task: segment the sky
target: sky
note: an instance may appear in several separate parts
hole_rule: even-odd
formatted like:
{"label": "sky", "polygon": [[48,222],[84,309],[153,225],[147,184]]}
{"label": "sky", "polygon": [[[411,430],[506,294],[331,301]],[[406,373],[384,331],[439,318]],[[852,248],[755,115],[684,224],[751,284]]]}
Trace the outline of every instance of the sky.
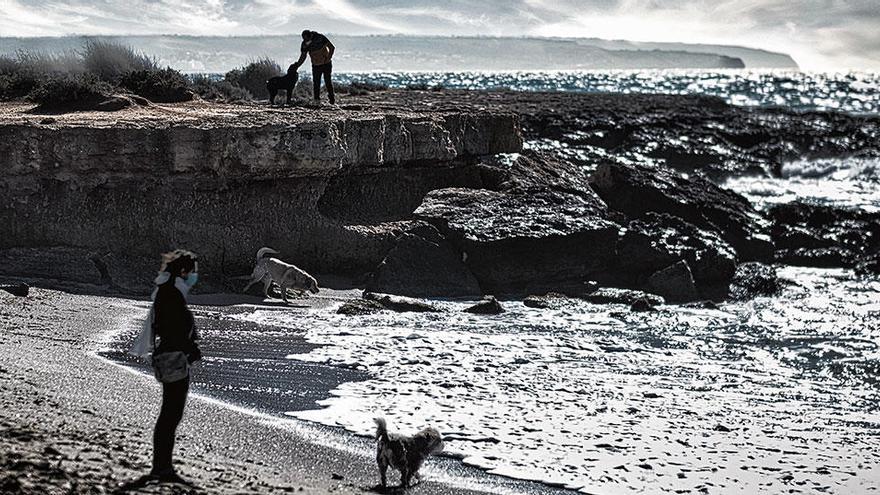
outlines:
{"label": "sky", "polygon": [[35,0],[0,0],[0,36],[59,36],[73,34],[121,34],[259,35],[297,33],[306,28],[334,34],[406,34],[574,37],[696,43],[728,44],[788,53],[806,70],[880,69],[880,0],[442,0],[250,0],[79,0],[57,1]]}

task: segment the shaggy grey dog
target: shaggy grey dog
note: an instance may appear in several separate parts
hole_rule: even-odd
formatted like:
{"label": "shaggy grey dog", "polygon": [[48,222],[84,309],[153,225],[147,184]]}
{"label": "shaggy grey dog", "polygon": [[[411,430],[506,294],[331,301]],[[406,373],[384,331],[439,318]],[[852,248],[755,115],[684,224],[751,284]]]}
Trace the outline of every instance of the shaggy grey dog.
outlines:
{"label": "shaggy grey dog", "polygon": [[292,288],[301,291],[307,291],[318,294],[319,290],[316,280],[302,269],[274,258],[267,257],[268,254],[277,254],[277,251],[264,247],[257,252],[256,264],[251,276],[251,280],[243,290],[245,292],[254,284],[262,281],[264,285],[264,295],[268,298],[268,290],[273,281],[279,285],[284,302],[288,302],[287,288]]}
{"label": "shaggy grey dog", "polygon": [[377,463],[379,468],[382,487],[387,487],[386,471],[389,466],[401,472],[401,486],[405,488],[410,486],[412,479],[417,473],[425,459],[431,454],[442,451],[444,446],[440,433],[435,428],[426,428],[412,436],[388,433],[385,418],[376,418]]}

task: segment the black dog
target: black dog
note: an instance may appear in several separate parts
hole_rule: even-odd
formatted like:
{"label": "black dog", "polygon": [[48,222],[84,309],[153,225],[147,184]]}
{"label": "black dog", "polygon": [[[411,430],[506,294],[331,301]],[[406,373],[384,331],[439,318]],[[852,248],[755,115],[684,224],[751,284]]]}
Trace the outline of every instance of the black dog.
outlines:
{"label": "black dog", "polygon": [[421,466],[428,456],[443,450],[444,444],[440,433],[435,428],[427,428],[411,436],[388,433],[385,418],[376,418],[377,432],[376,430],[377,462],[380,472],[381,484],[384,489],[387,485],[387,478],[386,473],[389,466],[401,472],[401,487],[406,488],[410,486],[413,478],[418,472]]}
{"label": "black dog", "polygon": [[289,67],[286,75],[273,77],[267,81],[266,86],[270,96],[270,103],[274,104],[275,98],[280,90],[286,90],[286,103],[290,105],[293,92],[296,86],[298,79],[298,73],[296,70],[295,65],[291,64]]}

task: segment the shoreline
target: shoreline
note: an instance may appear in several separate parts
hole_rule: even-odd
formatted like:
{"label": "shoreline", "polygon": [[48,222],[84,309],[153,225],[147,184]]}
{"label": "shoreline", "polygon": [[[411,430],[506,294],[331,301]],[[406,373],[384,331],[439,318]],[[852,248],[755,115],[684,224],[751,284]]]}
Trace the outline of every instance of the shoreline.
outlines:
{"label": "shoreline", "polygon": [[[86,295],[34,288],[26,299],[2,296],[3,333],[6,337],[0,348],[9,358],[0,369],[0,387],[3,391],[0,424],[8,433],[0,445],[0,487],[13,487],[21,493],[56,493],[73,486],[71,493],[85,493],[99,485],[106,491],[116,491],[148,472],[152,423],[158,410],[158,385],[152,377],[101,355],[110,328],[123,328],[136,320],[137,300],[125,297]],[[196,392],[190,401],[178,435],[177,457],[182,475],[197,485],[193,493],[270,493],[300,491],[311,493],[359,493],[372,490],[379,481],[367,440],[338,428],[321,427],[301,420],[270,415]],[[492,475],[450,457],[433,458],[425,467],[425,478],[410,493],[565,493],[546,485]],[[128,493],[170,493],[175,485],[146,485]]]}

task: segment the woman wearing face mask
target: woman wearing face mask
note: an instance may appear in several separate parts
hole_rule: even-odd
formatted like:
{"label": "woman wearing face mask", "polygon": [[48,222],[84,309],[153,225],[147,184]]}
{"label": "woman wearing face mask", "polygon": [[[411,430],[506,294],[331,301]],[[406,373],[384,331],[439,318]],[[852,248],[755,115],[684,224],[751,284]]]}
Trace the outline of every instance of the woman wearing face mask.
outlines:
{"label": "woman wearing face mask", "polygon": [[163,390],[161,410],[155,426],[153,441],[154,447],[151,475],[161,481],[178,482],[184,481],[175,472],[172,461],[176,429],[182,418],[190,384],[189,365],[201,359],[201,352],[196,342],[199,338],[195,330],[193,317],[187,306],[187,296],[190,289],[196,282],[198,277],[197,255],[188,251],[177,250],[163,255],[163,265],[155,282],[157,286],[153,294],[153,329],[158,342],[153,353],[153,363],[157,378],[162,382]]}

